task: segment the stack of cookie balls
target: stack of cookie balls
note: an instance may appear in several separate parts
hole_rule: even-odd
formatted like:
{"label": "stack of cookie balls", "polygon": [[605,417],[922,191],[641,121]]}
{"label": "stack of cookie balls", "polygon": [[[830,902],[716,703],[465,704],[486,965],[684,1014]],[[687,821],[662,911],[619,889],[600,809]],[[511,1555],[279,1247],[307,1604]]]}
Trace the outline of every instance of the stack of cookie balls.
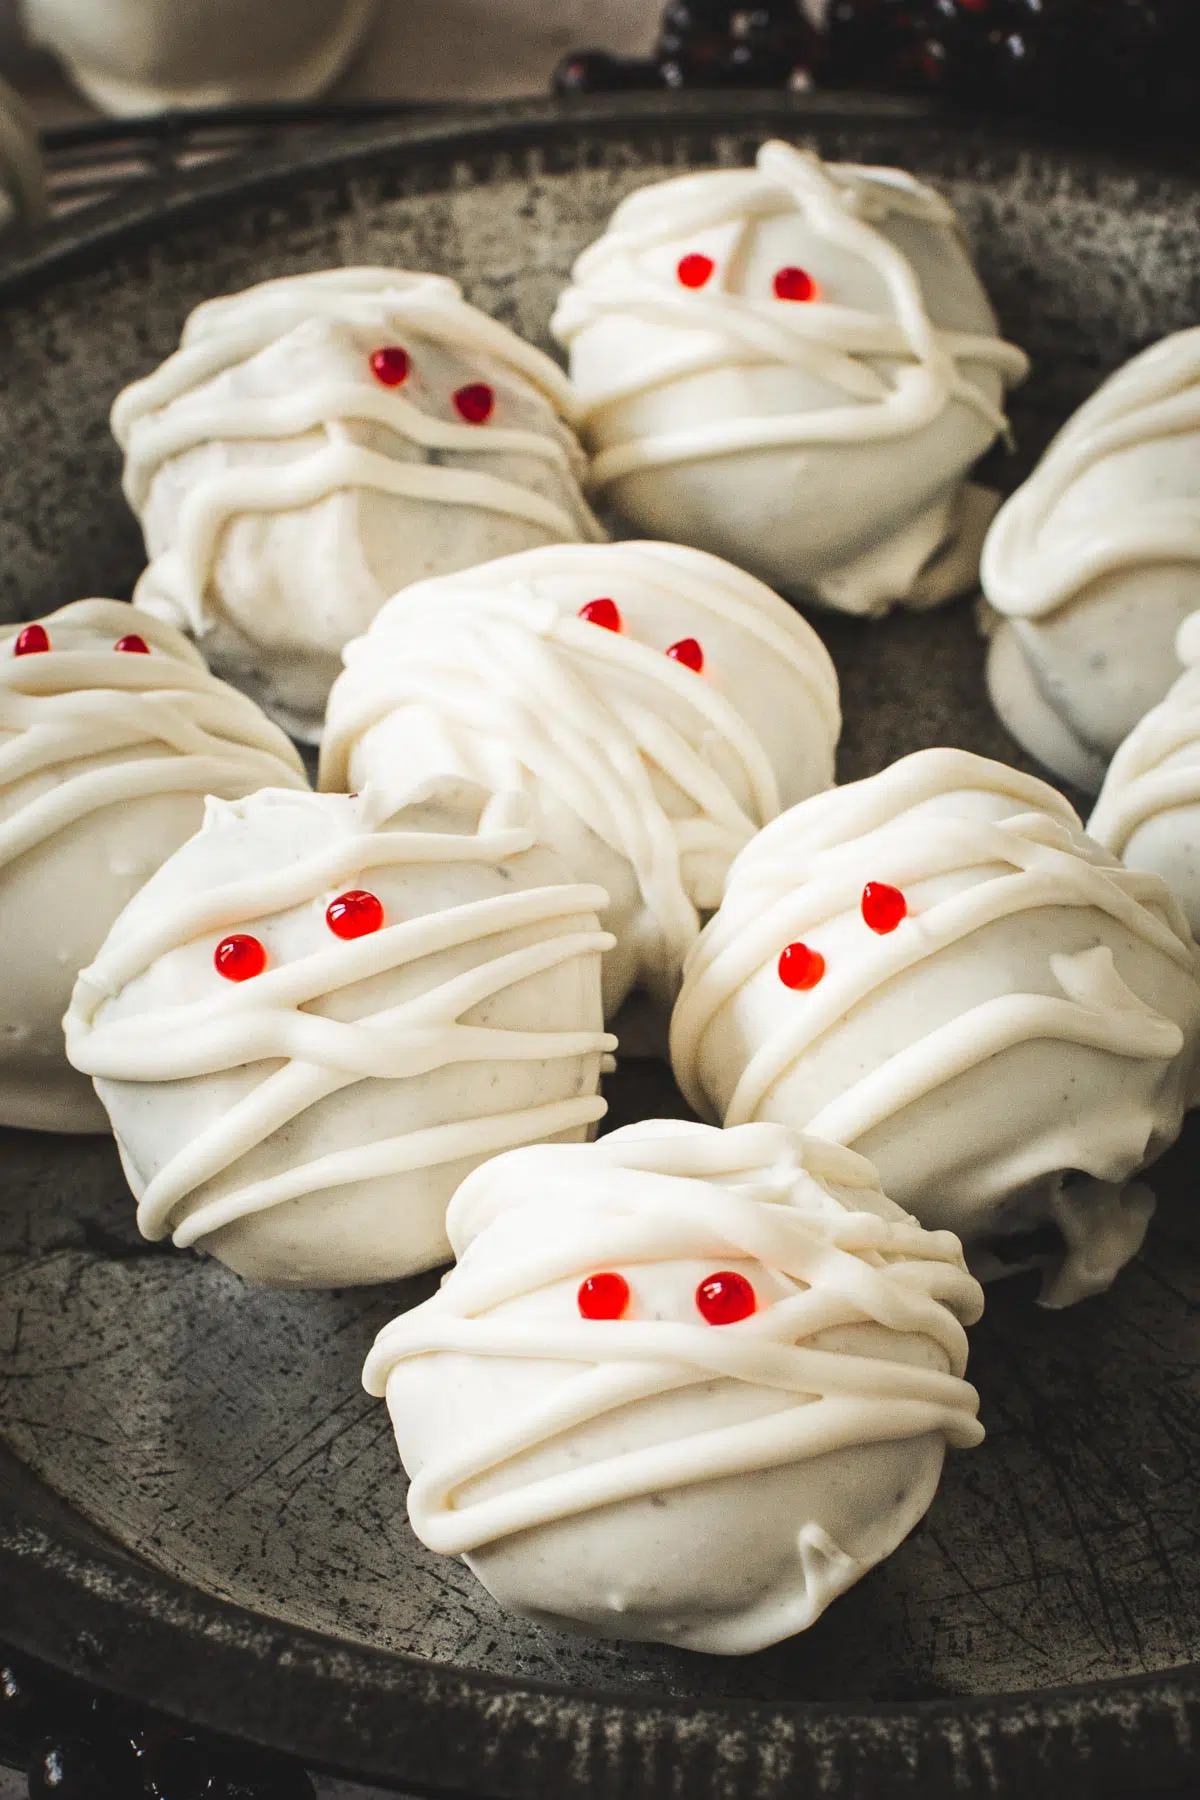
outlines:
{"label": "stack of cookie balls", "polygon": [[[364,1379],[390,1406],[418,1536],[470,1565],[503,1607],[568,1628],[741,1655],[800,1630],[908,1534],[933,1500],[946,1450],[981,1438],[964,1334],[984,1304],[978,1279],[1035,1267],[1050,1307],[1099,1294],[1139,1250],[1155,1203],[1141,1175],[1181,1131],[1200,1046],[1200,547],[1198,331],[1153,348],[1099,390],[1008,504],[970,480],[1027,360],[1003,339],[949,204],[904,172],[837,165],[773,142],[750,169],[691,175],[633,194],[577,265],[552,321],[571,376],[432,275],[364,268],[297,274],[197,308],[174,355],[118,397],[112,415],[148,557],[132,606],[87,600],[0,636],[0,905],[47,926],[6,989],[0,1035],[0,1120],[33,1129],[113,1131],[144,1233],[217,1258],[243,1279],[301,1288],[376,1282],[454,1264],[437,1293],[379,1334]],[[1100,794],[1090,836],[1056,787],[958,748],[926,750],[845,788],[832,785],[841,721],[836,668],[795,599],[870,617],[975,592],[982,556],[989,683],[1004,721],[1054,774]],[[657,1017],[682,1092],[705,1124],[650,1120],[598,1140],[603,1080],[638,994]],[[319,748],[316,792],[286,732]],[[591,507],[645,535],[613,543]]]}

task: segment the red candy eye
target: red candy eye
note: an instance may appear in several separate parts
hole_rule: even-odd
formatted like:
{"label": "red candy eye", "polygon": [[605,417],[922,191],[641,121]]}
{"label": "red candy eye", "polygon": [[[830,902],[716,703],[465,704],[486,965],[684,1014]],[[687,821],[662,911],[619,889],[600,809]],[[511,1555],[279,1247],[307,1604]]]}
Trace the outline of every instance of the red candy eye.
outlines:
{"label": "red candy eye", "polygon": [[794,942],[786,947],[780,955],[778,963],[779,980],[791,990],[808,990],[814,988],[822,979],[826,971],[825,957],[802,942]]}
{"label": "red candy eye", "polygon": [[701,645],[696,639],[690,637],[678,641],[667,648],[666,655],[694,672],[702,672],[704,665],[704,657]]}
{"label": "red candy eye", "polygon": [[453,395],[454,406],[466,423],[478,425],[485,423],[491,417],[495,404],[495,393],[487,383],[472,383],[459,388]]}
{"label": "red candy eye", "polygon": [[620,633],[623,626],[622,616],[615,602],[611,598],[603,597],[588,602],[579,608],[578,616],[583,620],[604,629]]}
{"label": "red candy eye", "polygon": [[137,634],[130,634],[123,637],[115,643],[114,648],[116,652],[139,654],[150,654],[149,647],[144,638]]}
{"label": "red candy eye", "polygon": [[682,257],[677,266],[677,277],[681,285],[692,290],[701,288],[708,282],[714,272],[715,264],[712,258],[700,253],[689,253]]}
{"label": "red candy eye", "polygon": [[812,302],[819,297],[818,285],[808,272],[799,267],[787,266],[778,270],[773,279],[774,295],[780,300],[792,302]]}
{"label": "red candy eye", "polygon": [[734,1324],[752,1315],[757,1310],[757,1298],[752,1284],[742,1274],[732,1271],[721,1271],[708,1276],[697,1287],[695,1298],[697,1308],[705,1322],[714,1326]]}
{"label": "red candy eye", "polygon": [[337,897],[326,907],[326,922],[332,933],[340,939],[350,940],[372,934],[382,927],[384,920],[384,909],[378,897],[366,890],[351,890]]}
{"label": "red candy eye", "polygon": [[377,350],[371,355],[370,364],[373,373],[383,386],[393,388],[402,385],[407,378],[410,368],[410,361],[407,351],[399,346],[387,346]]}
{"label": "red candy eye", "polygon": [[222,940],[215,949],[213,959],[216,970],[225,979],[235,982],[240,982],[251,979],[261,974],[266,967],[267,953],[261,941],[249,934],[234,934]]}
{"label": "red candy eye", "polygon": [[615,1272],[603,1272],[588,1277],[580,1284],[577,1297],[578,1306],[581,1316],[589,1320],[616,1320],[624,1315],[630,1300],[630,1286],[623,1276]]}
{"label": "red candy eye", "polygon": [[894,931],[906,917],[908,909],[904,894],[898,888],[882,882],[868,882],[864,888],[861,900],[861,910],[864,921],[871,930],[880,935],[886,935]]}
{"label": "red candy eye", "polygon": [[13,656],[19,656],[48,652],[51,647],[48,634],[41,624],[35,623],[27,626],[16,637],[13,647]]}

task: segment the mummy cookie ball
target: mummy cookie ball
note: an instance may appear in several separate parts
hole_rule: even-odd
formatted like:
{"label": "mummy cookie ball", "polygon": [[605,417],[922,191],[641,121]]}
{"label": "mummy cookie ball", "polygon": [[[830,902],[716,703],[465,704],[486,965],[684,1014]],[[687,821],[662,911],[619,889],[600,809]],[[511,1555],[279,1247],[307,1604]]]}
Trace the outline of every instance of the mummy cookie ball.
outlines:
{"label": "mummy cookie ball", "polygon": [[813,629],[769,588],[715,557],[667,543],[548,547],[405,590],[383,609],[370,632],[346,650],[346,668],[330,697],[320,785],[334,789],[447,766],[493,787],[522,786],[536,799],[549,838],[579,878],[598,882],[611,896],[603,918],[619,941],[605,964],[605,1007],[610,1014],[635,983],[670,1002],[702,911],[715,908],[732,855],[781,807],[829,785],[840,722],[837,677]]}
{"label": "mummy cookie ball", "polygon": [[1164,879],[1184,911],[1194,936],[1200,937],[1200,611],[1186,620],[1177,637],[1177,651],[1186,668],[1162,702],[1145,715],[1115,752],[1088,826],[1088,832],[1131,868],[1152,871]]}
{"label": "mummy cookie ball", "polygon": [[363,1372],[368,1391],[387,1397],[401,1457],[411,1477],[408,1510],[416,1535],[433,1550],[463,1558],[501,1605],[551,1625],[723,1654],[751,1653],[810,1626],[831,1601],[895,1548],[931,1505],[947,1448],[980,1441],[976,1393],[965,1381],[966,1325],[978,1319],[983,1299],[950,1232],[927,1232],[882,1194],[873,1168],[859,1156],[769,1123],[722,1131],[677,1121],[646,1121],[589,1145],[516,1150],[473,1172],[450,1203],[449,1231],[459,1262],[435,1296],[383,1329]]}
{"label": "mummy cookie ball", "polygon": [[0,628],[0,914],[7,948],[0,1001],[0,1124],[74,1133],[107,1130],[107,1120],[89,1082],[68,1065],[61,1025],[76,975],[94,957],[114,919],[151,873],[199,827],[207,793],[233,800],[264,784],[308,788],[302,766],[290,742],[248,699],[208,673],[198,652],[172,628],[111,600],[77,601],[36,622]]}
{"label": "mummy cookie ball", "polygon": [[971,585],[993,501],[963,481],[974,462],[1005,429],[1003,392],[1026,373],[1026,357],[1003,340],[949,204],[901,171],[822,163],[815,155],[773,141],[760,148],[755,168],[686,175],[635,193],[619,205],[606,233],[579,258],[552,325],[569,352],[596,491],[638,529],[722,554],[774,585],[852,613],[880,614],[896,603],[927,607]]}
{"label": "mummy cookie ball", "polygon": [[198,307],[187,321],[178,353],[117,397],[111,423],[125,455],[124,492],[142,524],[149,561],[134,602],[196,636],[214,668],[251,693],[297,737],[315,742],[341,646],[364,630],[386,597],[411,581],[535,545],[605,536],[580,493],[585,460],[571,429],[573,405],[569,383],[551,360],[463,300],[456,283],[442,277],[371,268],[334,270],[274,280]]}
{"label": "mummy cookie ball", "polygon": [[65,1028],[71,1063],[91,1076],[109,1113],[145,1236],[207,1250],[246,1278],[292,1287],[361,1283],[414,1273],[447,1258],[444,1211],[455,1186],[483,1158],[520,1143],[583,1137],[606,1109],[597,1092],[601,1061],[616,1043],[602,1031],[598,959],[610,940],[596,925],[602,891],[565,880],[557,860],[538,846],[525,801],[446,781],[418,786],[407,795],[324,796],[265,790],[239,803],[210,802],[202,828],[133,900],[76,986]]}
{"label": "mummy cookie ball", "polygon": [[1193,1092],[1200,1023],[1200,958],[1178,906],[1157,876],[1124,869],[1086,837],[1066,799],[1042,782],[962,750],[940,749],[909,756],[873,778],[819,796],[781,816],[747,847],[731,869],[724,903],[693,951],[672,1023],[672,1064],[693,1107],[730,1125],[773,1119],[851,1146],[876,1163],[884,1189],[929,1226],[954,1230],[990,1273],[1020,1260],[1022,1244],[1047,1267],[1046,1303],[1062,1306],[1105,1288],[1141,1245],[1154,1200],[1133,1178],[1174,1140]]}
{"label": "mummy cookie ball", "polygon": [[990,642],[988,684],[996,711],[1015,738],[1055,774],[1094,794],[1115,749],[1180,673],[1173,646],[1178,627],[1200,604],[1200,327],[1163,339],[1113,375],[1065,425],[1030,478],[999,512],[985,544],[981,567]]}

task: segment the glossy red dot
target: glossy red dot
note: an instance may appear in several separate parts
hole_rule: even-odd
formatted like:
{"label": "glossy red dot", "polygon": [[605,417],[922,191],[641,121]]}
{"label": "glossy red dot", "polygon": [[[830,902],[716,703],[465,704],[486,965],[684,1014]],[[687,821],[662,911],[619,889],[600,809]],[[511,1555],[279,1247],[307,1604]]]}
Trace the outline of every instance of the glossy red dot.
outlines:
{"label": "glossy red dot", "polygon": [[492,415],[495,405],[495,392],[487,383],[472,383],[459,388],[454,394],[453,398],[456,409],[465,422],[478,425],[485,423]]}
{"label": "glossy red dot", "polygon": [[629,1284],[623,1276],[615,1272],[603,1272],[585,1278],[578,1290],[577,1300],[580,1313],[585,1319],[610,1321],[622,1318],[631,1299]]}
{"label": "glossy red dot", "polygon": [[336,897],[326,909],[326,922],[331,932],[340,939],[350,940],[369,935],[379,930],[384,922],[384,909],[377,896],[367,890],[351,890]]}
{"label": "glossy red dot", "polygon": [[398,387],[406,380],[410,370],[410,361],[407,351],[399,346],[392,345],[378,349],[371,355],[370,364],[373,373],[383,386]]}
{"label": "glossy red dot", "polygon": [[619,632],[623,629],[623,620],[619,608],[611,598],[601,597],[588,602],[579,608],[578,616],[584,621],[610,631]]}
{"label": "glossy red dot", "polygon": [[900,889],[885,883],[872,881],[867,883],[862,893],[861,904],[862,917],[869,928],[877,934],[885,935],[894,931],[906,917],[908,909],[905,897]]}
{"label": "glossy red dot", "polygon": [[808,272],[799,267],[787,266],[778,270],[773,279],[773,287],[776,298],[791,302],[811,302],[818,297],[819,290],[816,282]]}
{"label": "glossy red dot", "polygon": [[702,671],[704,666],[704,657],[702,647],[696,639],[688,637],[680,640],[668,647],[664,654],[691,670],[698,673]]}
{"label": "glossy red dot", "polygon": [[255,936],[238,933],[225,938],[216,947],[213,958],[216,971],[226,979],[235,982],[241,982],[259,976],[266,967],[267,955],[264,945]]}
{"label": "glossy red dot", "polygon": [[676,273],[680,284],[689,289],[698,289],[706,285],[714,272],[715,264],[713,259],[701,253],[690,253],[685,255],[678,261]]}
{"label": "glossy red dot", "polygon": [[751,1282],[742,1274],[732,1271],[719,1271],[705,1278],[697,1287],[695,1298],[697,1308],[706,1323],[715,1326],[734,1324],[752,1315],[757,1310],[757,1298]]}
{"label": "glossy red dot", "polygon": [[802,942],[790,943],[781,953],[778,962],[779,979],[788,988],[794,990],[808,990],[814,988],[822,979],[826,971],[825,957]]}
{"label": "glossy red dot", "polygon": [[117,641],[113,647],[116,652],[139,654],[150,654],[149,647],[145,639],[138,634],[128,634]]}
{"label": "glossy red dot", "polygon": [[40,623],[34,623],[23,628],[16,638],[13,647],[13,656],[19,656],[48,652],[51,647],[48,633]]}

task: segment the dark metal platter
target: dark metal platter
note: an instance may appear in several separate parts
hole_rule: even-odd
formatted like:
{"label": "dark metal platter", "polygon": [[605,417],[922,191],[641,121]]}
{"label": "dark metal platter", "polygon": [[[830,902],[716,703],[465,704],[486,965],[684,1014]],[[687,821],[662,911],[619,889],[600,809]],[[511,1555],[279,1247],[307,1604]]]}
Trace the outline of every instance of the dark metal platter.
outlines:
{"label": "dark metal platter", "polygon": [[[980,1451],[954,1458],[925,1527],[803,1637],[744,1661],[584,1643],[506,1619],[461,1567],[428,1555],[410,1535],[385,1411],[359,1390],[360,1361],[379,1323],[430,1290],[434,1277],[389,1290],[306,1295],[249,1290],[219,1266],[140,1244],[111,1145],[0,1133],[0,1635],[50,1662],[188,1717],[366,1777],[508,1800],[775,1800],[784,1796],[1143,1795],[1200,1774],[1200,1393],[1200,1214],[1194,1201],[1196,1134],[1158,1172],[1161,1209],[1146,1252],[1110,1295],[1059,1316],[1036,1311],[1023,1281],[995,1290],[972,1355],[989,1437]],[[141,545],[121,500],[106,411],[117,388],[168,353],[195,302],[272,274],[344,261],[388,262],[458,275],[471,298],[538,341],[571,261],[626,191],[676,169],[748,160],[764,135],[785,134],[837,157],[904,164],[940,184],[963,210],[1008,334],[1032,351],[1036,372],[1013,409],[1021,450],[992,469],[1010,487],[1098,378],[1152,338],[1200,317],[1200,174],[1175,160],[1067,147],[889,102],[704,95],[520,107],[353,130],[247,172],[226,170],[74,220],[0,272],[0,583],[7,612],[30,615],[88,593],[129,593]],[[917,746],[949,741],[1016,759],[987,705],[970,607],[920,619],[819,621],[840,668],[848,722],[841,773],[852,779]],[[683,1109],[662,1066],[628,1064],[611,1084],[614,1120]]]}

